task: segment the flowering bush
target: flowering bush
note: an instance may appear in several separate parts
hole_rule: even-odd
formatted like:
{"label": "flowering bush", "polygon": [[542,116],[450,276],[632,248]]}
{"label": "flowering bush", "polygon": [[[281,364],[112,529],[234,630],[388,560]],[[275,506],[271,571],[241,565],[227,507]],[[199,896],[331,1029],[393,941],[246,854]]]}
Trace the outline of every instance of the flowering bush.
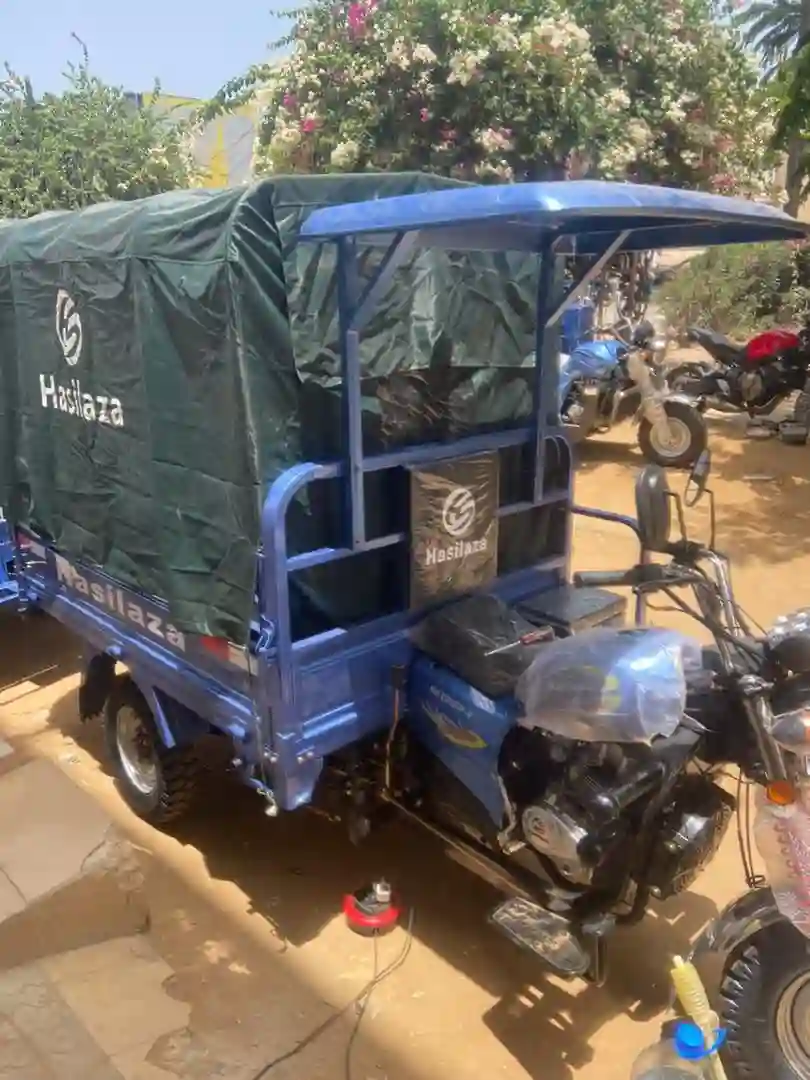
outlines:
{"label": "flowering bush", "polygon": [[592,175],[766,195],[770,193],[772,124],[768,99],[758,91],[755,68],[728,31],[713,20],[711,0],[500,0],[316,0],[297,14],[292,54],[273,67],[254,69],[251,81],[260,84],[264,106],[257,165],[271,171],[350,171],[377,168],[429,170],[469,179],[524,179]]}
{"label": "flowering bush", "polygon": [[431,170],[467,179],[517,180],[592,175],[768,195],[772,165],[769,147],[772,126],[768,102],[759,92],[754,68],[729,31],[713,20],[711,0],[464,0],[315,0],[296,14],[291,54],[278,64],[255,68],[247,80],[235,80],[223,93],[221,102],[239,95],[247,84],[260,87],[264,108],[256,165],[269,171],[350,171],[370,168]]}

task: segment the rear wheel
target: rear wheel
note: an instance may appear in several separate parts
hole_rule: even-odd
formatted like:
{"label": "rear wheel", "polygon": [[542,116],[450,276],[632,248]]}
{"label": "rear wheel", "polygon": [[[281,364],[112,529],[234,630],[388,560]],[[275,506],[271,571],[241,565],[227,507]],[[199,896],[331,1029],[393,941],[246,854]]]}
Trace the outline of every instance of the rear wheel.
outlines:
{"label": "rear wheel", "polygon": [[664,467],[687,468],[694,464],[707,445],[708,433],[705,421],[702,416],[693,406],[681,401],[666,401],[663,406],[669,422],[664,432],[653,425],[644,417],[639,424],[638,443],[645,458],[649,461]]}
{"label": "rear wheel", "polygon": [[194,801],[199,773],[196,756],[190,748],[167,749],[163,744],[150,709],[130,677],[123,676],[118,678],[106,705],[105,716],[105,733],[108,752],[122,796],[133,811],[144,820],[156,826],[162,826],[179,819],[188,812]]}
{"label": "rear wheel", "polygon": [[729,1080],[810,1080],[810,942],[788,922],[779,922],[756,933],[731,958],[726,968],[721,989],[721,1023],[728,1031],[724,1056]]}

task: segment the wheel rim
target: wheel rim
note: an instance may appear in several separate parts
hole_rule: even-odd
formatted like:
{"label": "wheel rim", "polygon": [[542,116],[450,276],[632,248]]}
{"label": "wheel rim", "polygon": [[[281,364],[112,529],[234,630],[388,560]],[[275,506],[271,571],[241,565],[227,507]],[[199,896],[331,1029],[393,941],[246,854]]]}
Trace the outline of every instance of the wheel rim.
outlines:
{"label": "wheel rim", "polygon": [[152,796],[158,789],[158,766],[152,736],[135,710],[129,707],[123,707],[118,714],[116,726],[116,742],[121,763],[127,779],[140,794]]}
{"label": "wheel rim", "polygon": [[668,417],[665,433],[659,425],[651,425],[649,436],[651,446],[655,453],[663,458],[678,458],[688,452],[692,441],[692,434],[687,424],[678,418]]}
{"label": "wheel rim", "polygon": [[799,1076],[810,1077],[810,973],[804,973],[793,981],[783,993],[777,1005],[775,1023],[777,1039],[783,1055],[790,1066]]}

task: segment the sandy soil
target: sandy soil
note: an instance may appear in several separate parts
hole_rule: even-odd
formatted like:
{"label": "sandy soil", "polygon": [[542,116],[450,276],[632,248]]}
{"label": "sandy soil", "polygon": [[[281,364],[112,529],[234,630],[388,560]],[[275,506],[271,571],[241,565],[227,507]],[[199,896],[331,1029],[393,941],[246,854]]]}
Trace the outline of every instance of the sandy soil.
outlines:
{"label": "sandy soil", "polygon": [[[79,644],[53,623],[37,618],[0,627],[4,644],[0,667],[0,733],[25,754],[49,756],[78,784],[91,791],[142,846],[151,869],[152,941],[174,972],[168,992],[191,1009],[188,1030],[156,1047],[150,1058],[166,1077],[247,1079],[262,1061],[292,1045],[360,989],[372,971],[371,945],[347,932],[339,914],[342,895],[384,870],[415,910],[413,949],[405,965],[376,991],[357,1044],[354,1080],[478,1080],[497,1077],[503,1080],[625,1080],[636,1052],[656,1037],[666,994],[666,964],[743,885],[734,839],[689,895],[654,910],[641,926],[613,938],[609,984],[601,990],[551,979],[485,923],[494,898],[488,889],[446,859],[427,835],[396,825],[378,834],[360,849],[351,847],[338,827],[306,814],[268,821],[257,796],[214,776],[199,814],[171,836],[152,831],[127,813],[105,769],[99,730],[76,719]],[[719,544],[735,559],[737,590],[744,606],[762,623],[810,599],[810,486],[807,449],[744,440],[737,420],[711,421]],[[641,464],[630,428],[581,447],[576,501],[628,513],[631,509],[634,469]],[[632,537],[620,528],[578,520],[573,565],[585,569],[626,565],[634,560]],[[304,1055],[269,1075],[340,1080],[347,1030],[339,1026]],[[397,953],[406,934],[401,930],[380,944],[382,964]],[[705,505],[689,514],[695,533],[709,524]]]}

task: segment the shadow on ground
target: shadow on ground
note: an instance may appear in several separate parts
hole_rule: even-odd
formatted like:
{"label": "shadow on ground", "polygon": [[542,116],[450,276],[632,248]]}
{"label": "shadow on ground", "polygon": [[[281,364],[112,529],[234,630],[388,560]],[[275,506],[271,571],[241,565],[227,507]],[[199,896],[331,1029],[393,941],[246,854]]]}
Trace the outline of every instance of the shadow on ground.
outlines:
{"label": "shadow on ground", "polygon": [[[248,897],[251,908],[268,922],[285,944],[297,947],[314,939],[339,913],[343,895],[384,873],[395,885],[407,906],[415,911],[415,938],[497,1000],[483,1021],[533,1080],[570,1080],[576,1070],[592,1059],[591,1038],[613,1018],[622,1014],[644,1022],[666,1007],[666,973],[670,956],[687,950],[689,941],[717,911],[713,902],[694,892],[653,910],[640,926],[617,933],[611,944],[611,971],[605,988],[545,979],[535,959],[522,953],[488,926],[487,917],[497,898],[489,887],[448,859],[436,841],[418,828],[396,822],[375,833],[361,848],[351,845],[340,826],[304,811],[267,820],[258,796],[217,770],[207,774],[198,811],[172,831],[177,840],[200,851],[211,878],[233,883]],[[91,754],[105,770],[102,733],[98,724],[79,722],[74,691],[53,704],[49,722]],[[63,630],[44,620],[30,633],[25,655],[32,668],[38,664],[37,650],[53,655],[61,634],[63,652],[71,656],[76,644]]]}
{"label": "shadow on ground", "polygon": [[[738,564],[759,560],[771,563],[781,563],[810,553],[810,446],[789,446],[774,438],[759,440],[746,435],[746,417],[709,415],[708,420],[712,465],[711,485],[716,497],[718,546]],[[646,464],[634,441],[633,429],[626,424],[609,435],[594,437],[576,447],[577,473],[584,477],[599,472],[604,491],[604,505],[612,510],[616,501],[615,488],[620,487],[626,491],[620,498],[624,502],[637,473]],[[673,470],[669,474],[670,488],[680,494],[686,481],[686,472]],[[615,479],[602,476],[609,465],[616,465]]]}

